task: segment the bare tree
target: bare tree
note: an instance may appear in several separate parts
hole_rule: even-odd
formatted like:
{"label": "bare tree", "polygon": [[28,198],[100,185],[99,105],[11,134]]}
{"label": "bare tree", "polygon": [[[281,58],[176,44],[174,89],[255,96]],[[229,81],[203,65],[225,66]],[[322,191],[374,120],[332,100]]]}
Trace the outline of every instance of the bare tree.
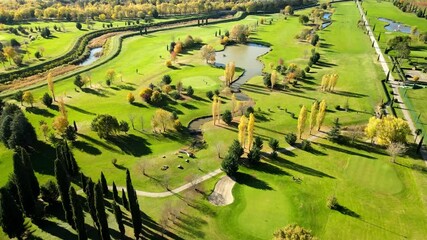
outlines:
{"label": "bare tree", "polygon": [[129,114],[129,119],[133,129],[134,131],[135,129],[134,123],[135,119],[135,115],[133,114]]}
{"label": "bare tree", "polygon": [[223,142],[218,142],[216,145],[216,152],[219,159],[221,159],[221,152],[223,148],[224,145]]}
{"label": "bare tree", "polygon": [[394,163],[395,163],[396,157],[401,155],[405,153],[407,151],[407,147],[402,143],[398,142],[392,142],[388,147],[386,151],[391,157],[390,161]]}
{"label": "bare tree", "polygon": [[144,131],[144,121],[142,120],[144,120],[142,115],[141,115],[139,120],[140,120],[141,127],[141,131]]}

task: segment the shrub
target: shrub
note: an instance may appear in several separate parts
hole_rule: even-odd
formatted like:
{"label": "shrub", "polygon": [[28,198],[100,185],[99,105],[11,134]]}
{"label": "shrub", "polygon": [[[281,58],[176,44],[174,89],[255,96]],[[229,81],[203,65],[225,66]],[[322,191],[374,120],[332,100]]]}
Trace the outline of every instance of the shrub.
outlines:
{"label": "shrub", "polygon": [[129,92],[127,96],[127,101],[131,104],[133,104],[135,100],[135,98],[133,94],[131,93],[133,92]]}
{"label": "shrub", "polygon": [[106,80],[106,85],[109,86],[111,85],[111,80],[109,79]]}
{"label": "shrub", "polygon": [[292,146],[295,145],[297,138],[297,136],[293,133],[289,133],[285,134],[285,141]]}
{"label": "shrub", "polygon": [[271,74],[269,73],[267,73],[263,75],[263,82],[266,87],[271,87]]}
{"label": "shrub", "polygon": [[215,94],[211,91],[207,91],[209,92],[206,92],[206,95],[211,101],[212,99],[214,95]]}
{"label": "shrub", "polygon": [[51,180],[50,180],[40,187],[41,198],[46,202],[50,204],[54,203],[58,200],[59,194],[59,192],[56,183]]}
{"label": "shrub", "polygon": [[78,74],[77,76],[76,74],[74,81],[74,85],[81,89],[84,85],[84,81],[83,83],[82,78],[80,74]]}
{"label": "shrub", "polygon": [[152,94],[150,100],[151,104],[156,105],[160,104],[162,100],[162,95],[159,91],[155,90]]}
{"label": "shrub", "polygon": [[192,86],[189,86],[187,89],[187,95],[191,97],[192,95],[193,97],[194,91],[193,89]]}
{"label": "shrub", "polygon": [[162,87],[162,91],[167,94],[169,94],[171,92],[172,88],[169,84],[167,84]]}
{"label": "shrub", "polygon": [[220,94],[219,88],[218,90],[217,88],[214,92],[216,96],[219,96]]}
{"label": "shrub", "polygon": [[304,139],[301,144],[301,148],[302,150],[306,150],[307,151],[311,149],[311,142],[308,140]]}
{"label": "shrub", "polygon": [[413,79],[415,81],[417,81],[421,78],[419,76],[415,76]]}
{"label": "shrub", "polygon": [[120,121],[119,128],[120,131],[126,133],[129,131],[129,126],[127,122],[125,121]]}
{"label": "shrub", "polygon": [[76,28],[79,30],[83,29],[82,28],[82,24],[79,22],[76,23]]}
{"label": "shrub", "polygon": [[178,92],[179,91],[173,90],[175,91],[171,91],[169,94],[172,98],[176,100],[180,99],[181,96],[180,95]]}
{"label": "shrub", "polygon": [[42,56],[40,52],[38,51],[36,52],[35,52],[34,56],[38,59],[40,59]]}
{"label": "shrub", "polygon": [[172,65],[172,64],[171,60],[166,60],[165,63],[166,67],[171,67]]}
{"label": "shrub", "polygon": [[144,101],[149,103],[151,99],[152,93],[153,95],[153,90],[150,88],[146,88],[142,89],[140,93],[139,94],[139,95]]}
{"label": "shrub", "polygon": [[232,121],[232,117],[233,119],[231,112],[232,111],[226,110],[222,115],[222,119],[227,125],[231,125],[230,124]]}
{"label": "shrub", "polygon": [[306,67],[305,68],[305,72],[308,73],[310,72],[310,67],[308,66]]}
{"label": "shrub", "polygon": [[162,78],[162,82],[165,84],[170,84],[172,81],[171,77],[169,76],[171,75],[164,75]]}
{"label": "shrub", "polygon": [[328,196],[327,203],[327,207],[330,209],[337,209],[338,205],[338,202],[336,197],[334,196],[330,196],[329,198]]}
{"label": "shrub", "polygon": [[42,101],[45,106],[50,107],[51,107],[53,100],[51,96],[47,93],[45,93],[42,98]]}

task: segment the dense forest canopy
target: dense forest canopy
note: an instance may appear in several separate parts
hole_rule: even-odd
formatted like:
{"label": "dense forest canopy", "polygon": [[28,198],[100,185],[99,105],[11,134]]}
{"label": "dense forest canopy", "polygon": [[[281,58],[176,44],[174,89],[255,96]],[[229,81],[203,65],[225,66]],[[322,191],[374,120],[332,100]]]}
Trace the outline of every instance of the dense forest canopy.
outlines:
{"label": "dense forest canopy", "polygon": [[100,1],[78,0],[74,1],[40,0],[6,0],[0,2],[0,23],[12,23],[24,20],[47,19],[52,19],[74,21],[84,21],[88,18],[95,20],[102,20],[111,19],[115,20],[140,18],[142,19],[148,16],[153,17],[182,14],[194,14],[209,13],[213,11],[226,10],[232,10],[252,12],[259,11],[278,11],[286,5],[291,5],[295,6],[305,4],[309,4],[311,0],[261,0],[257,1],[249,0],[169,0],[118,0]]}

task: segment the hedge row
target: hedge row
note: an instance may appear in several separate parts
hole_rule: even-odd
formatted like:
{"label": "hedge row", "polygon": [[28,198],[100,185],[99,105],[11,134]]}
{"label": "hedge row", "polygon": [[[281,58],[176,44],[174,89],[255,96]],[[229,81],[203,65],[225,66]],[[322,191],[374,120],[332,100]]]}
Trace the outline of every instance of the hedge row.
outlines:
{"label": "hedge row", "polygon": [[[6,73],[0,74],[0,83],[4,83],[18,78],[22,78],[30,76],[47,71],[55,67],[65,64],[76,64],[81,62],[85,60],[90,54],[90,50],[87,46],[90,41],[95,38],[108,33],[126,31],[143,31],[149,27],[161,27],[165,25],[169,25],[174,24],[183,23],[204,18],[221,17],[221,15],[215,14],[217,15],[203,16],[196,16],[183,19],[179,19],[168,21],[147,25],[139,25],[125,26],[114,28],[98,30],[98,31],[91,32],[80,37],[76,42],[70,51],[63,55],[57,58],[50,60],[44,62],[36,65]],[[234,18],[231,20],[235,20]]]}

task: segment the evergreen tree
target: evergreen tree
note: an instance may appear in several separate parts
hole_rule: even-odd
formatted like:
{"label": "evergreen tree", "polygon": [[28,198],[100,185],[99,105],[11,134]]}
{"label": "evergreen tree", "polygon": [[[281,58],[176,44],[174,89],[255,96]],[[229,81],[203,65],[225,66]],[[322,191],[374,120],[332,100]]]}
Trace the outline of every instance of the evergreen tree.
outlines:
{"label": "evergreen tree", "polygon": [[99,181],[94,187],[94,194],[95,202],[96,214],[100,228],[99,227],[99,232],[102,240],[109,240],[110,238],[109,230],[108,226],[107,217],[105,211],[104,200],[101,187],[101,183]]}
{"label": "evergreen tree", "polygon": [[14,148],[17,146],[24,146],[22,147],[31,146],[37,139],[36,134],[34,129],[22,112],[19,111],[13,115],[13,119],[10,126],[10,130],[11,134],[9,139],[8,140],[8,147],[10,148]]}
{"label": "evergreen tree", "polygon": [[80,240],[84,240],[88,239],[87,237],[84,219],[84,215],[82,207],[78,199],[78,197],[74,188],[70,186],[69,195],[70,195],[74,224],[75,224],[78,235],[78,239]]}
{"label": "evergreen tree", "polygon": [[102,190],[104,197],[108,197],[109,192],[107,182],[105,177],[102,171],[101,172],[101,176],[100,181]]}
{"label": "evergreen tree", "polygon": [[22,158],[23,163],[28,175],[30,182],[30,184],[34,199],[37,200],[40,193],[40,188],[39,183],[35,175],[31,160],[29,155],[25,149],[21,147],[20,147],[16,150],[20,152],[21,160]]}
{"label": "evergreen tree", "polygon": [[125,233],[125,229],[123,223],[123,219],[122,221],[123,216],[121,215],[123,215],[119,205],[115,203],[117,202],[115,201],[113,201],[113,210],[117,224],[119,228],[119,230],[121,234],[121,239],[124,239]]}
{"label": "evergreen tree", "polygon": [[18,190],[19,200],[24,211],[27,216],[32,217],[35,215],[35,202],[32,191],[29,177],[21,157],[19,153],[15,152],[13,156],[14,174],[15,182]]}
{"label": "evergreen tree", "polygon": [[88,180],[86,176],[85,176],[83,172],[80,172],[80,179],[82,186],[83,191],[87,194],[86,190],[87,184],[87,180]]}
{"label": "evergreen tree", "polygon": [[12,118],[11,116],[7,115],[5,116],[4,116],[0,124],[0,138],[2,142],[3,142],[5,146],[8,146],[8,141],[12,133],[10,127],[11,124],[13,119]]}
{"label": "evergreen tree", "polygon": [[126,196],[125,191],[126,190],[122,189],[122,203],[123,207],[127,210],[129,210],[129,204]]}
{"label": "evergreen tree", "polygon": [[55,159],[55,175],[57,182],[63,208],[65,215],[66,220],[74,229],[74,224],[73,217],[70,204],[69,187],[70,189],[70,180],[62,163],[59,159]]}
{"label": "evergreen tree", "polygon": [[338,117],[336,118],[334,122],[334,124],[331,130],[327,133],[328,137],[329,140],[333,142],[340,142],[341,138],[341,128]]}
{"label": "evergreen tree", "polygon": [[119,198],[117,188],[115,184],[115,182],[113,182],[113,200],[116,202],[118,202]]}
{"label": "evergreen tree", "polygon": [[24,217],[20,209],[17,205],[15,201],[10,193],[6,188],[2,187],[0,190],[0,225],[5,233],[7,234],[9,238],[15,238],[22,239],[22,236],[25,231],[26,227],[24,223]]}
{"label": "evergreen tree", "polygon": [[132,184],[129,170],[127,168],[126,177],[126,184],[128,195],[130,211],[131,213],[135,239],[139,239],[140,235],[142,231],[142,223],[141,214],[138,201],[137,196]]}
{"label": "evergreen tree", "polygon": [[235,155],[228,153],[221,164],[221,169],[229,176],[234,176],[235,174],[238,170],[238,160]]}
{"label": "evergreen tree", "polygon": [[57,149],[57,158],[61,160],[69,176],[73,176],[77,175],[79,171],[77,163],[74,157],[72,152],[68,146],[68,142],[64,140],[63,144],[60,144]]}
{"label": "evergreen tree", "polygon": [[94,185],[93,181],[89,178],[87,182],[86,191],[87,199],[87,203],[89,210],[89,212],[97,229],[99,230],[99,225],[96,213],[95,203],[94,194]]}

